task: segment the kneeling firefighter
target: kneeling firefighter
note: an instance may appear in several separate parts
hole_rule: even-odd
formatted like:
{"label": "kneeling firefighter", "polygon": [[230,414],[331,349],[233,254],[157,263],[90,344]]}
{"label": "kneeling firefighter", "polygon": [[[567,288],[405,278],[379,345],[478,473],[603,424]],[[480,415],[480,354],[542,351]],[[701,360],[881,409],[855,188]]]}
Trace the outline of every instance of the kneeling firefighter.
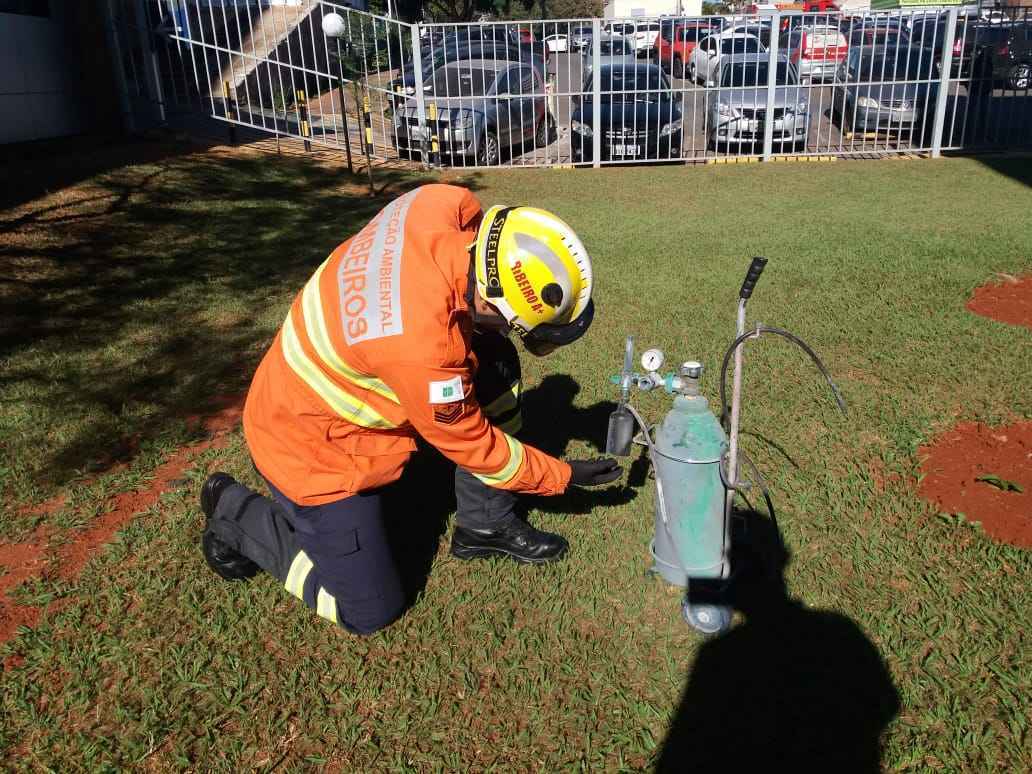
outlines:
{"label": "kneeling firefighter", "polygon": [[[356,633],[373,633],[399,616],[405,603],[400,577],[388,545],[382,517],[381,489],[399,478],[419,435],[455,463],[456,523],[450,551],[461,560],[500,554],[521,562],[540,563],[560,559],[568,545],[562,537],[535,529],[514,514],[515,492],[556,496],[570,485],[590,486],[613,482],[622,472],[612,459],[561,461],[520,442],[520,366],[516,349],[506,335],[514,330],[532,354],[544,355],[583,336],[593,318],[591,262],[579,239],[563,220],[532,207],[492,207],[484,214],[473,193],[456,186],[424,185],[387,205],[356,235],[335,249],[297,296],[280,331],[255,374],[244,409],[244,432],[255,466],[268,485],[272,500],[253,492],[223,472],[211,475],[199,496],[207,520],[202,545],[207,564],[224,579],[246,579],[265,569],[320,615]],[[412,492],[413,519],[419,519],[419,492]]]}

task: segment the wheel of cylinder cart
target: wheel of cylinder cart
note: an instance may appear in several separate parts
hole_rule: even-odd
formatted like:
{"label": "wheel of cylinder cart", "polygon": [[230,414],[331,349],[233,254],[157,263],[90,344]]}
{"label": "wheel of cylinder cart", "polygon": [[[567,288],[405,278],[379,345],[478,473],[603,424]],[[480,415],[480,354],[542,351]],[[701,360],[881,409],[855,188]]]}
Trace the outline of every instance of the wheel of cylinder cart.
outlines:
{"label": "wheel of cylinder cart", "polygon": [[553,141],[555,133],[554,121],[550,113],[546,112],[545,116],[539,123],[536,130],[534,141],[537,148],[542,148],[547,146]]}
{"label": "wheel of cylinder cart", "polygon": [[481,142],[476,155],[476,163],[480,166],[495,166],[499,164],[500,156],[499,147],[497,137],[492,131],[485,131],[481,139]]}
{"label": "wheel of cylinder cart", "polygon": [[686,599],[682,604],[682,615],[686,623],[694,629],[706,635],[716,635],[722,633],[730,628],[732,617],[732,610],[727,606],[708,604],[693,605]]}
{"label": "wheel of cylinder cart", "polygon": [[1014,65],[1010,71],[1008,77],[1009,86],[1013,89],[1020,90],[1028,89],[1032,80],[1032,65],[1025,63]]}

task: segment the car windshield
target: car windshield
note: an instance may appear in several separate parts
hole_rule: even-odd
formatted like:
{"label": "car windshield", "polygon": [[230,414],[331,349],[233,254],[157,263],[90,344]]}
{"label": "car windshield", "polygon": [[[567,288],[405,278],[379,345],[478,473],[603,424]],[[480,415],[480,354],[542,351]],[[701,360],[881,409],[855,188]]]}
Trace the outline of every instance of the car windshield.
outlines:
{"label": "car windshield", "polygon": [[724,55],[748,53],[760,53],[759,41],[755,38],[730,38],[721,41],[721,53]]}
{"label": "car windshield", "polygon": [[[874,29],[853,32],[850,38],[850,45],[869,45],[873,44],[894,46],[900,44],[901,38],[897,30],[893,29],[880,28],[876,30]],[[907,42],[904,38],[902,42]]]}
{"label": "car windshield", "polygon": [[615,56],[624,55],[630,53],[630,49],[623,40],[613,40],[609,41],[602,41],[600,44],[600,54],[603,56]]}
{"label": "car windshield", "polygon": [[589,25],[585,26],[576,26],[571,30],[571,34],[578,35],[592,35],[593,27]]}
{"label": "car windshield", "polygon": [[934,77],[934,63],[931,57],[915,52],[911,54],[908,61],[908,49],[900,49],[895,53],[890,52],[885,56],[880,56],[865,58],[860,61],[856,79],[864,81],[898,81],[928,79]]}
{"label": "car windshield", "polygon": [[[602,102],[611,101],[614,97],[627,100],[655,102],[668,98],[664,91],[669,87],[658,67],[606,67],[601,69],[600,86]],[[589,84],[585,87],[585,91],[591,91],[593,87],[589,79]],[[619,92],[614,95],[609,92]]]}
{"label": "car windshield", "polygon": [[[722,69],[720,86],[725,87],[743,87],[766,86],[768,82],[769,67],[767,62],[736,62]],[[780,62],[777,67],[776,74],[776,85],[790,85],[798,83],[795,71],[784,62]]]}
{"label": "car windshield", "polygon": [[495,72],[461,67],[448,67],[438,70],[434,75],[434,94],[439,97],[459,97],[484,96],[495,80]]}
{"label": "car windshield", "polygon": [[712,33],[711,28],[707,27],[690,26],[680,28],[678,36],[681,41],[688,42],[696,42],[701,38],[708,36]]}

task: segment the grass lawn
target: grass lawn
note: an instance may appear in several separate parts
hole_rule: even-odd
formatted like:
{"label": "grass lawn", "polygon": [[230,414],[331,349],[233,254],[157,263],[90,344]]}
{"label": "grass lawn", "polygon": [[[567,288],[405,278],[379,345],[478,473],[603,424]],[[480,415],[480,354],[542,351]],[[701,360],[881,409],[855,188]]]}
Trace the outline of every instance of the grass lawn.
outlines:
{"label": "grass lawn", "polygon": [[[914,494],[918,445],[963,418],[995,423],[1032,417],[1030,332],[972,315],[963,306],[972,289],[996,273],[1032,270],[1032,159],[929,161],[503,172],[464,176],[485,203],[531,203],[554,210],[574,224],[596,261],[598,315],[588,339],[545,360],[524,359],[529,422],[552,452],[587,453],[603,436],[625,334],[666,351],[670,363],[699,358],[709,369],[704,388],[714,397],[720,357],[733,335],[735,293],[752,254],[771,259],[750,306],[751,319],[793,330],[816,348],[843,389],[851,414],[837,416],[826,388],[798,351],[773,339],[749,346],[745,447],[770,479],[791,558],[784,575],[789,598],[772,597],[728,636],[705,643],[680,621],[678,593],[645,576],[652,519],[652,490],[638,476],[591,499],[577,495],[531,503],[530,520],[570,538],[572,554],[558,566],[529,568],[503,562],[461,563],[446,553],[453,501],[442,461],[426,451],[408,473],[411,494],[389,516],[417,600],[400,622],[373,638],[354,638],[323,623],[265,576],[243,586],[220,582],[202,563],[196,491],[210,469],[255,482],[241,434],[208,452],[70,582],[47,572],[12,591],[20,603],[51,603],[37,626],[1,647],[0,760],[10,769],[297,769],[324,762],[331,771],[638,769],[662,760],[687,770],[707,739],[751,740],[752,749],[722,751],[809,768],[797,750],[836,747],[855,769],[884,725],[882,765],[891,770],[1029,771],[1032,602],[1030,553],[991,542],[972,526],[940,518]],[[83,160],[53,159],[65,179],[48,193],[33,179],[51,164],[35,158],[11,164],[6,208],[0,214],[0,451],[0,541],[22,541],[43,525],[54,542],[68,541],[102,514],[111,495],[140,485],[159,462],[201,432],[188,419],[242,392],[299,287],[327,253],[416,177],[383,173],[377,200],[336,168],[244,151],[164,152],[137,145],[143,162],[124,164],[126,149],[96,149]],[[867,693],[884,702],[885,718],[851,712]],[[658,421],[670,401],[650,394],[636,405]],[[874,646],[892,686],[877,683],[879,660],[864,661]],[[60,495],[54,510],[27,507]]]}

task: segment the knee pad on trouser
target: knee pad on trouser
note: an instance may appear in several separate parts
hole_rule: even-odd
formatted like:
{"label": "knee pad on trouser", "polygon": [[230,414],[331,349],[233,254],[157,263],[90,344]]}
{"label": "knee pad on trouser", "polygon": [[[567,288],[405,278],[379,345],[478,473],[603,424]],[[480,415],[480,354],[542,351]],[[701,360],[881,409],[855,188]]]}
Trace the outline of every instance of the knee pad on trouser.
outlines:
{"label": "knee pad on trouser", "polygon": [[295,507],[299,528],[294,534],[299,550],[292,556],[283,578],[285,589],[325,618],[357,634],[370,634],[388,625],[403,612],[405,604],[404,592],[383,525],[380,494],[367,493],[355,495],[333,503],[303,508]]}

